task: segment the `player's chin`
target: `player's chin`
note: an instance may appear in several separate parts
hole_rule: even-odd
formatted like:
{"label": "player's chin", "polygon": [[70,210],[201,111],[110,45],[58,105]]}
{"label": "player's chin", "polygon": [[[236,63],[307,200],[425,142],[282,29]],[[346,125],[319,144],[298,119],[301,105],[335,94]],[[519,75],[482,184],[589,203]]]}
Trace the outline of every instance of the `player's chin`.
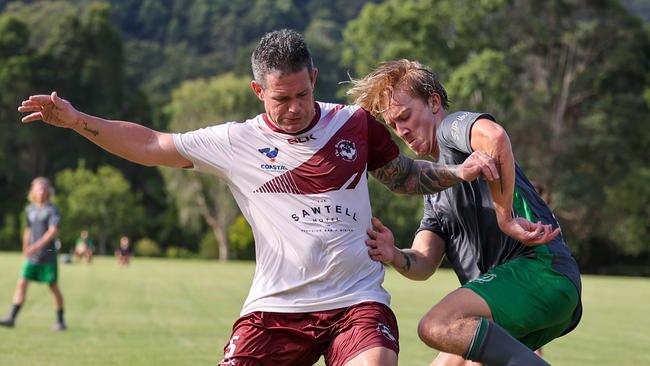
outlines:
{"label": "player's chin", "polygon": [[305,129],[309,125],[309,121],[306,121],[302,118],[287,118],[282,121],[280,126],[283,130],[290,133],[294,133],[299,132]]}
{"label": "player's chin", "polygon": [[409,148],[414,152],[417,157],[422,158],[426,157],[431,154],[430,153],[430,148],[429,150],[426,144],[422,142],[417,142],[409,146]]}
{"label": "player's chin", "polygon": [[429,151],[425,150],[412,150],[418,159],[419,158],[426,158],[431,155],[430,154]]}

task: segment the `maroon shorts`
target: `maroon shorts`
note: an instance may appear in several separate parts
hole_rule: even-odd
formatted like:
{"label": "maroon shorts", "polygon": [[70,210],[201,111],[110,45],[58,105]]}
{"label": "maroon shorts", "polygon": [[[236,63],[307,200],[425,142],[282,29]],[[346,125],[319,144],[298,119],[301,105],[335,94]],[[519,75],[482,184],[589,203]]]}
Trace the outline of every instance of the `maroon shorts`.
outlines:
{"label": "maroon shorts", "polygon": [[233,332],[228,344],[224,348],[224,358],[218,365],[246,366],[287,365],[313,365],[323,355],[327,365],[341,366],[365,350],[376,347],[384,347],[399,353],[397,321],[391,309],[384,304],[373,302],[365,302],[346,308],[310,313],[293,313],[253,312],[240,317],[233,326]]}

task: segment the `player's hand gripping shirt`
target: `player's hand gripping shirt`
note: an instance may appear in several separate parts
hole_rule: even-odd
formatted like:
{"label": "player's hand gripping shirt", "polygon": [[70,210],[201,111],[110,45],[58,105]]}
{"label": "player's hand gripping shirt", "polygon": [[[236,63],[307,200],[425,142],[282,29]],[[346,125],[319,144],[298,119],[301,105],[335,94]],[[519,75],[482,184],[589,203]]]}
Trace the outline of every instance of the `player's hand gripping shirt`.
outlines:
{"label": "player's hand gripping shirt", "polygon": [[367,184],[367,172],[382,166],[397,157],[399,151],[385,127],[363,110],[355,106],[315,103],[316,115],[308,129],[296,134],[287,134],[277,129],[263,114],[242,123],[232,122],[173,136],[177,150],[194,164],[194,169],[219,175],[227,182],[242,212],[252,227],[256,245],[256,269],[251,289],[242,311],[242,315],[253,311],[296,312],[320,311],[344,307],[365,301],[376,301],[389,305],[390,296],[382,287],[384,272],[382,264],[369,259],[365,242],[370,225],[371,213]]}

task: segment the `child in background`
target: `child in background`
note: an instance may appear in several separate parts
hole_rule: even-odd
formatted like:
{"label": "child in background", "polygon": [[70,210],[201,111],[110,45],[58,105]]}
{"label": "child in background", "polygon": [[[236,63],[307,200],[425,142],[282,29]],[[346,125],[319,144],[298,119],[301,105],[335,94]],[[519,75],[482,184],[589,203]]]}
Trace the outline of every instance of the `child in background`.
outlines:
{"label": "child in background", "polygon": [[115,255],[118,261],[118,264],[122,266],[128,266],[130,261],[130,247],[129,249],[130,243],[128,236],[122,236],[120,240],[119,247],[115,250]]}
{"label": "child in background", "polygon": [[28,284],[32,281],[47,283],[53,295],[57,320],[52,329],[58,331],[67,329],[63,316],[64,308],[63,298],[57,283],[58,276],[56,238],[60,219],[59,210],[50,202],[53,190],[48,179],[43,177],[37,177],[32,182],[28,197],[30,204],[26,209],[27,226],[23,234],[23,254],[26,258],[23,264],[21,275],[17,283],[13,299],[12,309],[8,317],[0,320],[0,326],[11,328],[15,326],[16,317],[25,300]]}

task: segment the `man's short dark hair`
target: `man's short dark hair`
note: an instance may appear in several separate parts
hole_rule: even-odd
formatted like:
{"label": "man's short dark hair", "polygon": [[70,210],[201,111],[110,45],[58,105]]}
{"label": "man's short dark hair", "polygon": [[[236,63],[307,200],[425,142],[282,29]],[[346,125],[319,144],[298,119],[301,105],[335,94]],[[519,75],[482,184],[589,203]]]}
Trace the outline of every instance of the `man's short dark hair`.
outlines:
{"label": "man's short dark hair", "polygon": [[278,72],[283,75],[297,73],[307,68],[310,78],[313,67],[312,59],[308,48],[303,36],[294,30],[286,29],[282,29],[267,33],[262,38],[253,53],[251,59],[253,73],[255,80],[265,88],[266,86],[266,77],[268,74]]}

